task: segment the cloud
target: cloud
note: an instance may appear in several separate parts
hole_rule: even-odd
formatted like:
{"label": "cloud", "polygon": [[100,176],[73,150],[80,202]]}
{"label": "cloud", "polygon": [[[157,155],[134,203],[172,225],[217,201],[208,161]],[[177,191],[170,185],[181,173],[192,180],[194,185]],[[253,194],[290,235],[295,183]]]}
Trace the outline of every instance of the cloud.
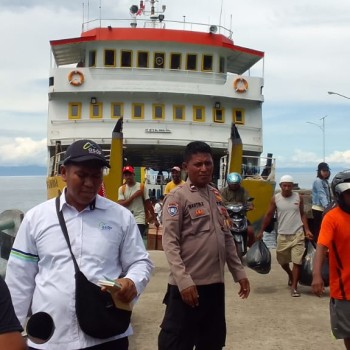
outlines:
{"label": "cloud", "polygon": [[348,168],[350,168],[350,150],[346,150],[348,151],[337,151],[333,152],[328,156],[326,157],[326,161],[330,163],[331,164],[337,164],[344,165]]}
{"label": "cloud", "polygon": [[0,164],[3,166],[30,165],[47,166],[47,142],[45,138],[39,141],[36,141],[30,138],[17,137],[13,141],[13,143],[4,144],[0,146]]}

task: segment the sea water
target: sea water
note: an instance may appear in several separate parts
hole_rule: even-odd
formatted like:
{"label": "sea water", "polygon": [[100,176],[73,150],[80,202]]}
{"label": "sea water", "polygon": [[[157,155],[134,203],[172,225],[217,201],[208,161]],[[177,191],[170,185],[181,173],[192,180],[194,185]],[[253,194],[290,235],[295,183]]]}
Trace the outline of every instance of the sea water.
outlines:
{"label": "sea water", "polygon": [[6,210],[13,209],[19,210],[25,213],[31,208],[40,203],[46,200],[46,176],[0,176],[0,213]]}
{"label": "sea water", "polygon": [[[17,209],[25,212],[34,206],[46,200],[46,176],[0,176],[0,213],[5,210],[10,209]],[[316,176],[316,172],[310,172],[310,173],[294,170],[287,173],[292,175],[296,183],[298,183],[299,187],[303,189],[311,189],[314,180]],[[276,174],[276,182],[285,173],[277,169]]]}

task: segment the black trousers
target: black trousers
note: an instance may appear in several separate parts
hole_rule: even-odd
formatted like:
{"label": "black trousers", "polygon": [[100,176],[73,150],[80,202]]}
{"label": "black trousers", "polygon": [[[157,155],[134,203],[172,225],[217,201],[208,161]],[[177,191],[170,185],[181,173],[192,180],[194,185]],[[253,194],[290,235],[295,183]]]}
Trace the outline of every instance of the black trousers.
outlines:
{"label": "black trousers", "polygon": [[[126,337],[112,341],[104,343],[94,346],[82,349],[79,350],[128,350],[129,345],[128,338],[129,337]],[[38,350],[35,348],[30,347],[27,349],[32,350]]]}
{"label": "black trousers", "polygon": [[225,297],[224,284],[219,283],[205,286],[197,286],[199,297],[199,306],[194,308],[189,306],[183,302],[177,286],[168,285],[168,289],[163,302],[166,304],[166,309],[158,339],[158,350],[194,350],[221,350],[225,344],[226,333],[225,310]]}
{"label": "black trousers", "polygon": [[316,244],[319,234],[320,229],[323,217],[323,212],[321,211],[312,209],[313,219],[313,229],[312,231],[313,235],[313,239]]}

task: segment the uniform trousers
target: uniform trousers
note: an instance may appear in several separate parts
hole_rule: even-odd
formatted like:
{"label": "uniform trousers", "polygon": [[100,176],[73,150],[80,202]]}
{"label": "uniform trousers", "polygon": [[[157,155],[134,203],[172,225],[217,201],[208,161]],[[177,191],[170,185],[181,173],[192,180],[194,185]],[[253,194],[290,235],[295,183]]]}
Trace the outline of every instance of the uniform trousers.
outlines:
{"label": "uniform trousers", "polygon": [[225,288],[223,283],[210,284],[212,285],[197,286],[199,297],[199,306],[192,308],[183,302],[177,286],[172,285],[168,285],[167,292],[163,301],[166,305],[166,309],[160,332],[158,339],[158,350],[191,350],[195,348],[197,350],[221,350],[225,344],[226,333],[225,310]]}

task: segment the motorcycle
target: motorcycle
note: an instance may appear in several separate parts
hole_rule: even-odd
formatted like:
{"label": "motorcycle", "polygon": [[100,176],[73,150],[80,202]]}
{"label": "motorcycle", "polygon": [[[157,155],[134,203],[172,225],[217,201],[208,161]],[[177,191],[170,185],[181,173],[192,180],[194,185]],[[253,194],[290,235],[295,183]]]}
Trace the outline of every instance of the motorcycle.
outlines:
{"label": "motorcycle", "polygon": [[242,262],[243,257],[247,252],[248,228],[249,222],[247,218],[247,212],[252,209],[252,202],[255,198],[248,198],[247,204],[239,203],[229,203],[225,206],[231,220],[231,226],[230,230],[233,236],[235,243],[238,256]]}

